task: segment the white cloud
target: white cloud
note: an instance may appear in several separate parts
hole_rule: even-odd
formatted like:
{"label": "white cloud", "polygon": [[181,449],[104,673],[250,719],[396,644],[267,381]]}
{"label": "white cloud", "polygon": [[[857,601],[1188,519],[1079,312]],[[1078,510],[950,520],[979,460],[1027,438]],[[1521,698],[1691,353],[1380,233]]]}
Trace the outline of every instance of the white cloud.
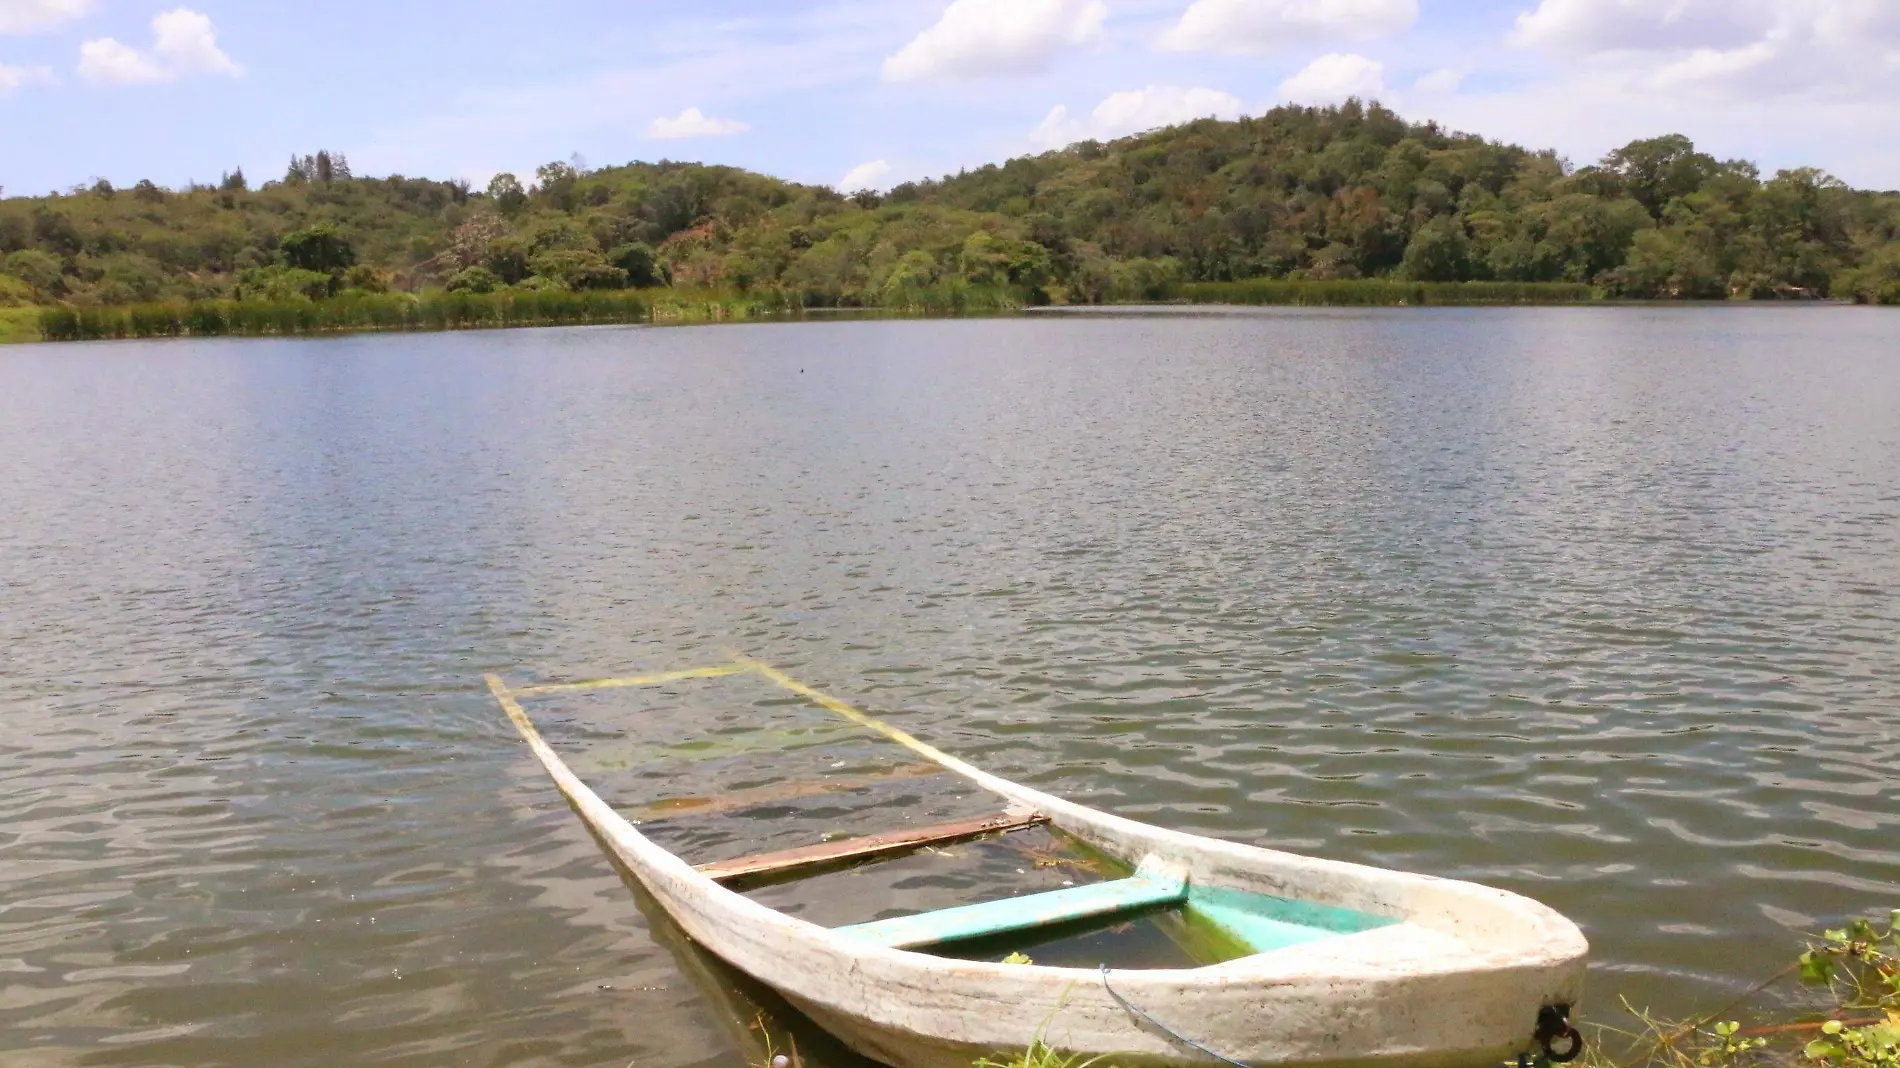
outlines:
{"label": "white cloud", "polygon": [[[653,23],[641,44],[601,69],[578,62],[549,82],[495,80],[434,97],[410,109],[389,109],[370,138],[350,145],[351,160],[362,171],[481,176],[529,161],[561,158],[577,146],[608,159],[623,149],[628,131],[641,134],[656,113],[675,113],[689,103],[715,115],[794,100],[822,110],[843,91],[855,93],[868,73],[872,78],[893,41],[915,32],[915,16],[886,0],[830,0],[815,8],[774,5],[745,20],[714,17],[717,12]],[[791,174],[812,182],[830,181],[832,172]],[[835,124],[820,136],[829,137],[846,128]]]}
{"label": "white cloud", "polygon": [[865,189],[878,189],[883,187],[881,183],[890,173],[891,167],[887,160],[877,159],[860,164],[848,171],[836,184],[835,189],[847,192],[854,192]]}
{"label": "white cloud", "polygon": [[1773,95],[1806,94],[1858,95],[1900,89],[1900,3],[1888,0],[1673,0],[1665,5],[1650,0],[1540,0],[1535,8],[1519,15],[1510,42],[1585,63],[1594,75],[1610,78],[1637,92],[1694,92],[1732,104]]}
{"label": "white cloud", "polygon": [[51,69],[43,66],[20,68],[0,64],[0,98],[5,98],[24,86],[35,84],[51,84],[57,81]]}
{"label": "white cloud", "polygon": [[1867,130],[1900,129],[1900,91],[1811,93],[1742,91],[1704,83],[1677,91],[1658,91],[1653,68],[1631,69],[1620,59],[1613,63],[1588,63],[1554,70],[1550,77],[1497,90],[1464,90],[1422,102],[1429,113],[1408,112],[1411,118],[1434,118],[1446,126],[1528,146],[1554,148],[1578,163],[1588,163],[1631,141],[1673,131],[1691,136],[1701,150],[1720,157],[1759,161],[1765,171],[1804,165],[1820,165],[1855,185],[1876,188],[1900,188],[1900,144],[1890,138],[1868,137]]}
{"label": "white cloud", "polygon": [[952,0],[937,22],[883,62],[883,75],[886,81],[901,82],[928,79],[958,80],[1005,74],[1029,73],[1046,68],[1062,49],[1099,38],[1108,7],[1100,0]]}
{"label": "white cloud", "polygon": [[83,43],[77,70],[81,77],[96,83],[117,85],[160,82],[170,79],[170,74],[144,55],[112,38],[102,38]]}
{"label": "white cloud", "polygon": [[149,56],[108,36],[82,43],[78,74],[94,83],[118,85],[167,82],[193,74],[242,75],[242,68],[217,46],[214,26],[206,15],[184,8],[177,8],[154,17],[151,24],[155,40]]}
{"label": "white cloud", "polygon": [[206,15],[182,7],[155,16],[151,23],[155,39],[153,51],[174,74],[212,74],[238,76],[243,70],[218,47],[213,23]]}
{"label": "white cloud", "polygon": [[0,35],[34,33],[85,15],[91,11],[94,0],[0,0]]}
{"label": "white cloud", "polygon": [[1414,92],[1433,95],[1449,94],[1457,91],[1467,75],[1467,71],[1451,68],[1444,68],[1429,72],[1416,80],[1412,87]]}
{"label": "white cloud", "polygon": [[1651,0],[1542,0],[1535,9],[1518,15],[1512,37],[1514,43],[1580,53],[1622,50],[1654,50],[1701,47],[1722,48],[1746,43],[1766,32],[1774,23],[1772,7],[1757,0],[1673,0],[1664,4]]}
{"label": "white cloud", "polygon": [[1670,87],[1747,77],[1758,72],[1777,58],[1778,50],[1770,41],[1760,41],[1742,48],[1723,50],[1702,48],[1667,63],[1654,71],[1653,80],[1658,87]]}
{"label": "white cloud", "polygon": [[1194,0],[1177,23],[1159,38],[1156,46],[1168,50],[1255,54],[1334,40],[1366,40],[1386,36],[1408,28],[1418,19],[1418,0]]}
{"label": "white cloud", "polygon": [[1330,53],[1319,57],[1281,83],[1279,88],[1282,98],[1301,104],[1317,105],[1338,103],[1350,97],[1357,97],[1368,100],[1386,95],[1383,64],[1361,55],[1349,53]]}
{"label": "white cloud", "polygon": [[652,120],[648,126],[646,136],[652,139],[678,139],[725,136],[744,132],[750,129],[749,124],[739,120],[710,117],[704,114],[696,107],[687,107],[676,117],[659,117]]}
{"label": "white cloud", "polygon": [[1040,148],[1057,148],[1080,140],[1114,138],[1206,117],[1232,119],[1241,116],[1241,101],[1231,94],[1210,88],[1150,85],[1142,89],[1113,93],[1096,106],[1086,119],[1072,119],[1066,105],[1057,105],[1029,135],[1030,142]]}

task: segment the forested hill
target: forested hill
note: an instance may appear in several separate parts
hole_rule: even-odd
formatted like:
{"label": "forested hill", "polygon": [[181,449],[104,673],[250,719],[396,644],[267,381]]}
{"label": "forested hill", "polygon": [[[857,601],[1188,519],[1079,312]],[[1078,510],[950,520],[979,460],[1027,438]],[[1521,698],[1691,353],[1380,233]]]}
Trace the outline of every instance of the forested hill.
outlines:
{"label": "forested hill", "polygon": [[1638,141],[1579,169],[1555,155],[1407,122],[1378,105],[1321,109],[1287,107],[1237,122],[1205,120],[1106,143],[1086,142],[937,180],[847,196],[724,167],[668,162],[591,169],[549,163],[528,183],[504,174],[479,191],[459,182],[351,176],[346,162],[326,154],[294,160],[283,176],[255,187],[239,172],[215,187],[115,189],[105,182],[61,196],[0,199],[0,303],[108,304],[187,298],[324,299],[349,290],[671,287],[744,293],[774,292],[806,305],[893,305],[948,292],[1007,300],[1087,302],[1160,296],[1174,282],[1264,278],[1549,281],[1587,282],[1610,296],[1694,298],[1828,296],[1900,304],[1900,193],[1859,192],[1812,168],[1763,175],[1749,162],[1715,160],[1678,135]]}

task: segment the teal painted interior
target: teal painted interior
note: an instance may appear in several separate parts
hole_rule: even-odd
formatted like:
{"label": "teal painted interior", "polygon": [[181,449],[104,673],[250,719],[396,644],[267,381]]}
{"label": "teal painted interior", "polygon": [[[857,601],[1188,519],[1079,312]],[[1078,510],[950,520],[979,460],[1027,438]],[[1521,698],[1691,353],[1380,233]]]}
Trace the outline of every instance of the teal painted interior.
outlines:
{"label": "teal painted interior", "polygon": [[1184,901],[1189,893],[1182,880],[1140,872],[1129,878],[992,901],[837,928],[840,933],[893,948],[916,948],[949,942],[986,937]]}
{"label": "teal painted interior", "polygon": [[839,933],[892,948],[916,948],[991,937],[1165,905],[1185,905],[1191,914],[1210,922],[1254,952],[1267,952],[1335,936],[1370,930],[1399,922],[1394,919],[1352,909],[1223,888],[1189,887],[1180,880],[1140,870],[1129,878],[974,904],[838,928]]}
{"label": "teal painted interior", "polygon": [[1194,886],[1187,892],[1187,909],[1214,924],[1260,953],[1326,938],[1369,930],[1397,923],[1396,919],[1345,908],[1230,889]]}

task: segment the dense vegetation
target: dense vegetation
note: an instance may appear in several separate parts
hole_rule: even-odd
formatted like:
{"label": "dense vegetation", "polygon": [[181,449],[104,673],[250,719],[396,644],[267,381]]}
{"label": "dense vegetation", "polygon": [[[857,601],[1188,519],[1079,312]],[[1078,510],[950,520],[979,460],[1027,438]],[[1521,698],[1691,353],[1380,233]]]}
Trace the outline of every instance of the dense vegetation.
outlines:
{"label": "dense vegetation", "polygon": [[[528,184],[504,174],[479,191],[462,182],[353,176],[346,162],[323,153],[294,160],[283,177],[254,189],[240,171],[215,186],[170,191],[145,180],[126,190],[102,181],[61,196],[0,199],[0,308],[58,304],[71,310],[150,303],[318,304],[382,294],[576,292],[669,286],[680,292],[749,296],[777,306],[979,307],[1157,298],[1291,300],[1352,293],[1341,281],[1507,283],[1445,291],[1479,299],[1574,299],[1584,291],[1624,298],[1831,297],[1900,304],[1900,193],[1859,192],[1812,168],[1763,176],[1748,162],[1715,160],[1678,135],[1633,142],[1590,167],[1573,168],[1557,156],[1405,121],[1383,107],[1352,102],[1333,109],[1286,107],[1240,122],[1205,120],[1107,143],[1091,142],[927,182],[847,196],[725,167],[663,162],[599,168],[551,162]],[[1389,284],[1362,292],[1403,295],[1424,290]]]}

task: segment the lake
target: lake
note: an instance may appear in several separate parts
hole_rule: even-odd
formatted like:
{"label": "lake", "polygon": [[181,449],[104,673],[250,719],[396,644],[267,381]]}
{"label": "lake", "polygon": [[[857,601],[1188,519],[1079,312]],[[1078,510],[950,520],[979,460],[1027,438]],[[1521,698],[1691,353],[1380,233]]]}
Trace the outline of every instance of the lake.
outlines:
{"label": "lake", "polygon": [[[1607,1019],[1618,995],[1667,1013],[1713,1007],[1793,957],[1804,931],[1900,905],[1900,316],[1838,306],[1051,313],[964,321],[870,321],[17,347],[0,351],[0,1060],[11,1066],[526,1065],[742,1068],[753,1006],[622,881],[531,759],[480,680],[489,671],[522,683],[716,664],[731,647],[770,661],[999,774],[1160,825],[1319,855],[1479,881],[1537,897],[1578,921],[1594,943],[1589,1015]],[[743,679],[542,702],[549,737],[618,805],[844,775],[878,777],[866,789],[652,825],[691,859],[713,859],[970,805],[946,782],[903,772],[907,754]],[[793,907],[950,898],[981,888],[954,848]]]}

